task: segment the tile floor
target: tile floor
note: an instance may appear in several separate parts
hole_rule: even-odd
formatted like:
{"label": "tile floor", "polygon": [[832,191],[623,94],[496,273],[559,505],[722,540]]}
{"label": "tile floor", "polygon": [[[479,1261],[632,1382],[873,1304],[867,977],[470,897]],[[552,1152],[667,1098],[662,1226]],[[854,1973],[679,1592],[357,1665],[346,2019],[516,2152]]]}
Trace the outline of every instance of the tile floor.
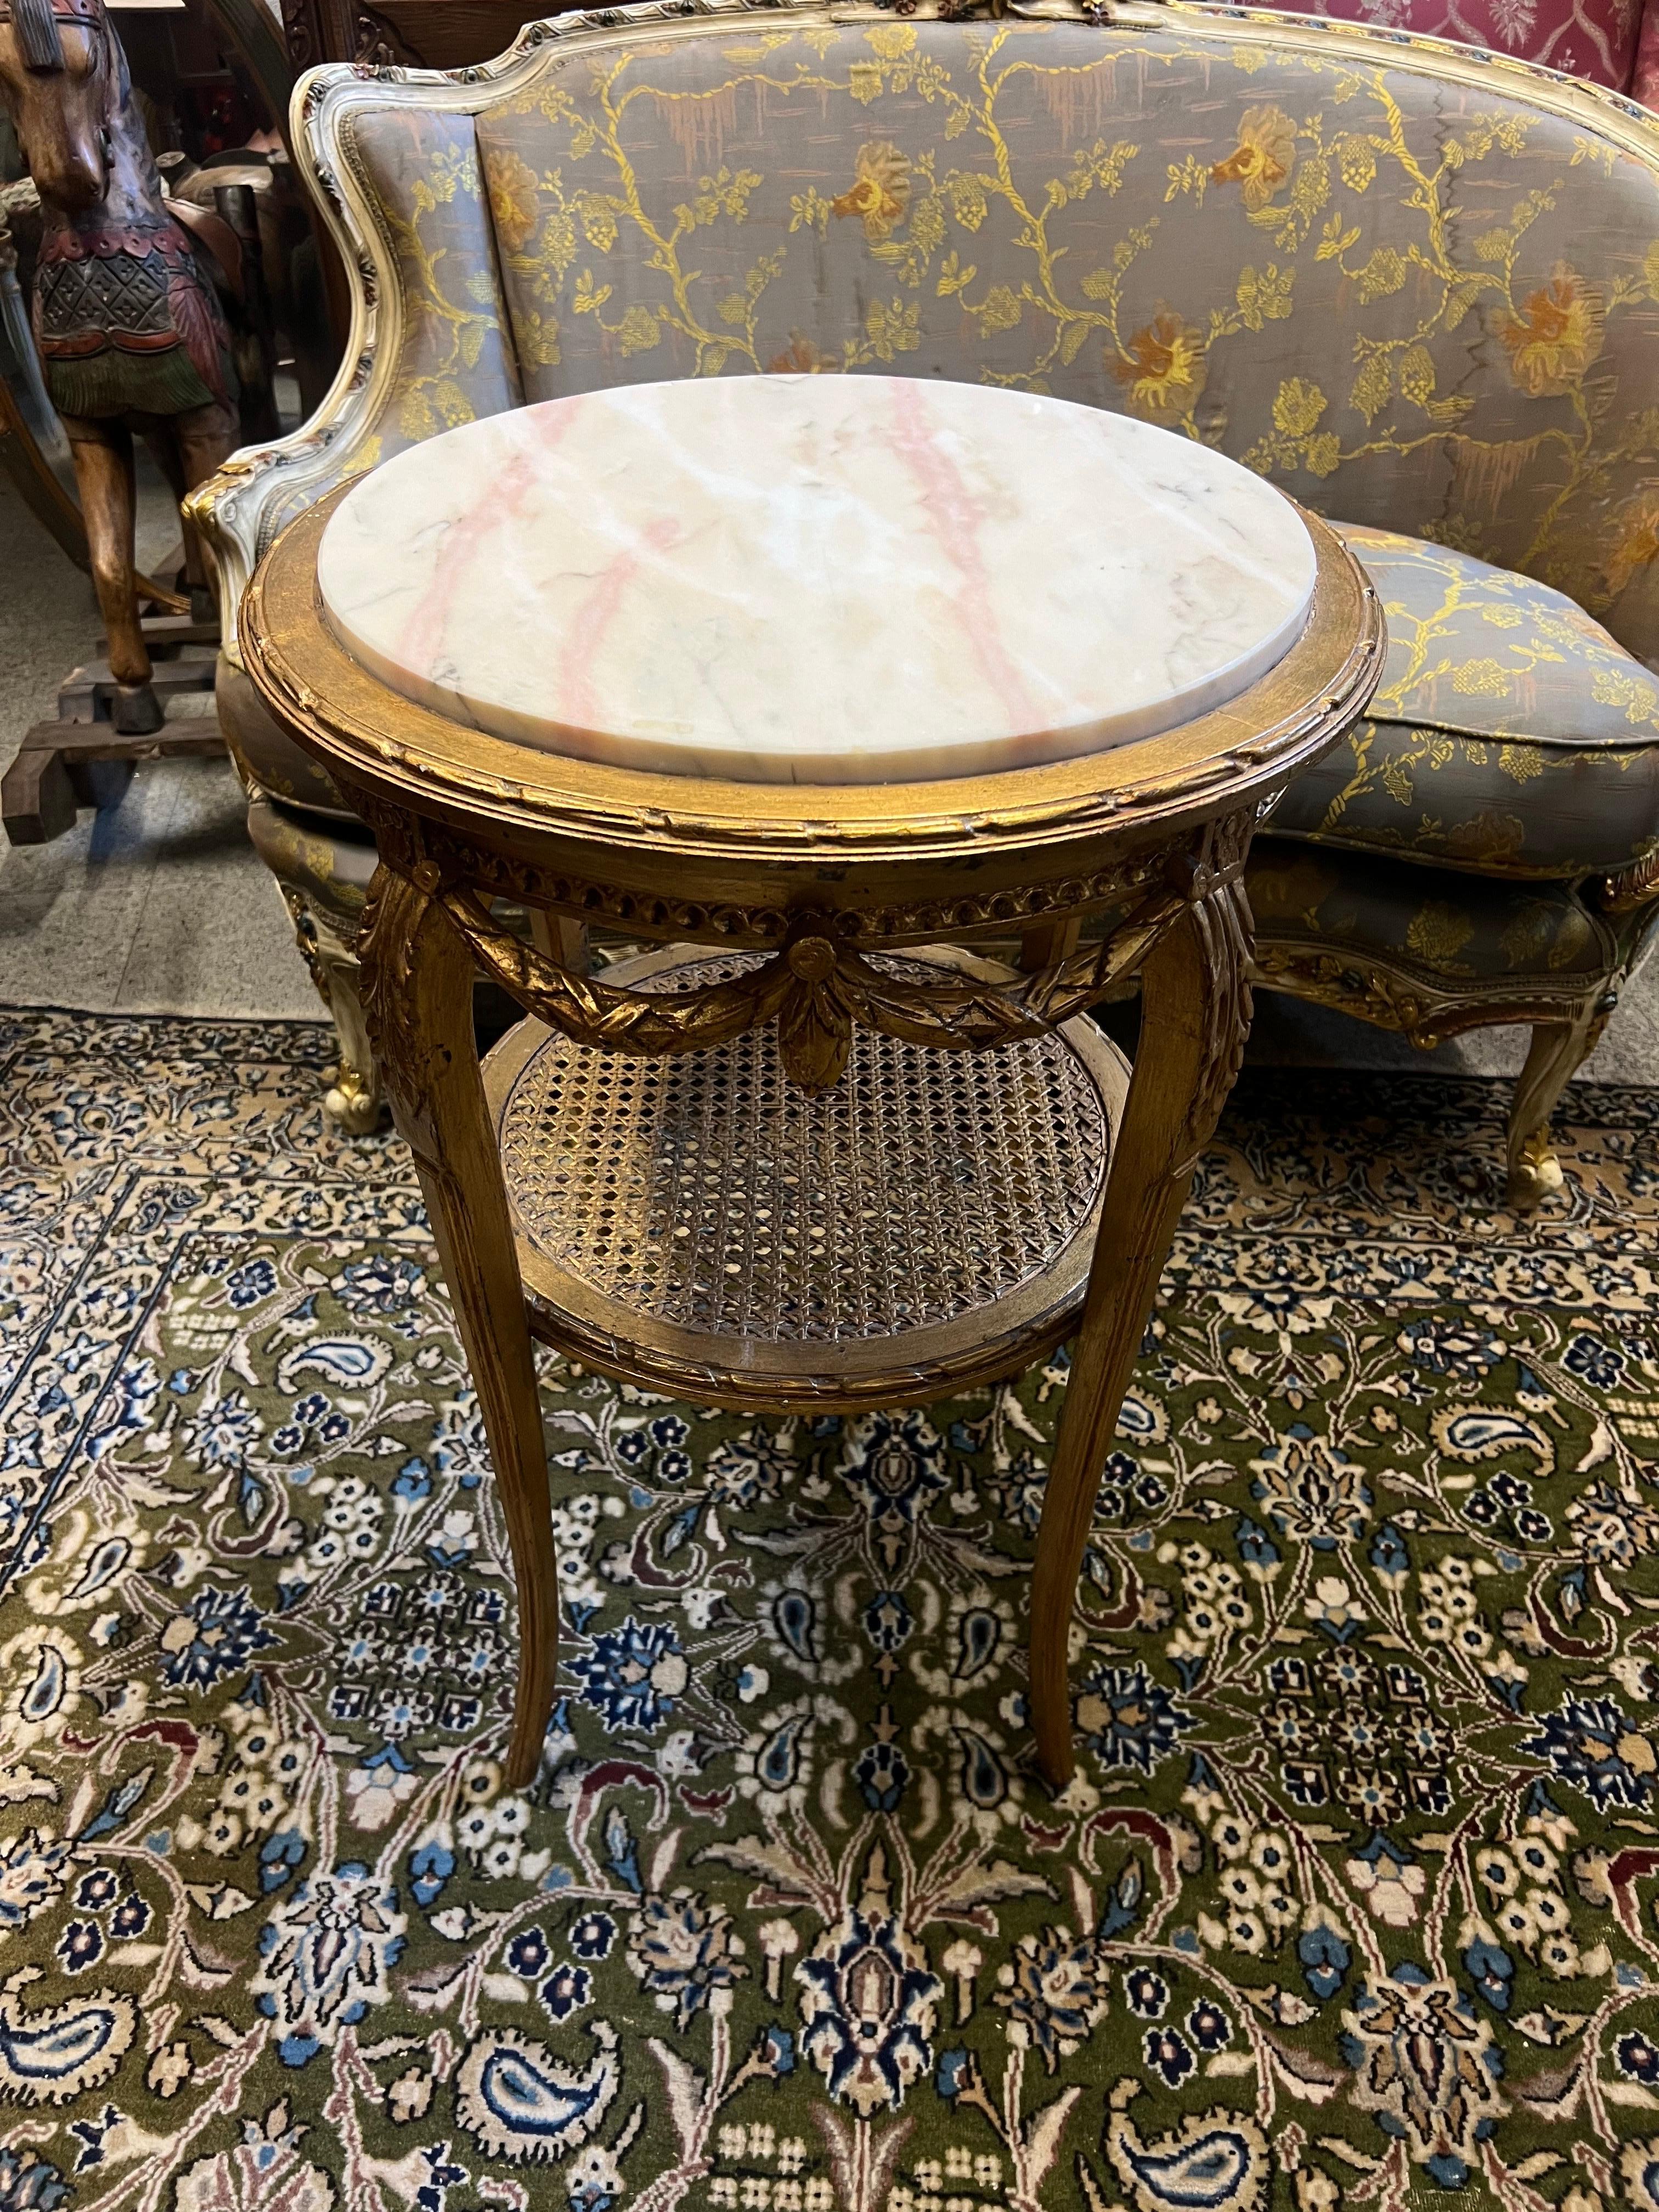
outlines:
{"label": "tile floor", "polygon": [[[320,1012],[273,884],[246,841],[240,790],[228,761],[179,761],[140,768],[120,805],[100,816],[83,811],[74,832],[46,847],[12,848],[0,838],[0,1001],[85,1010],[315,1018]],[[0,477],[0,769],[8,763],[28,725],[53,713],[56,687],[74,664],[91,657],[100,626],[92,592]],[[1249,1055],[1257,1064],[1349,1066],[1500,1075],[1518,1069],[1526,1041],[1521,1030],[1489,1031],[1421,1054],[1397,1038],[1316,1008],[1263,996]],[[1659,1085],[1659,963],[1651,963],[1632,986],[1586,1073],[1601,1079]],[[177,527],[158,482],[151,481],[142,505],[140,562],[164,558]]]}
{"label": "tile floor", "polygon": [[[14,849],[0,836],[0,1000],[86,1010],[315,1018],[320,1011],[274,884],[246,842],[241,789],[228,760],[184,760],[139,767],[120,805],[100,814],[83,810],[73,831],[48,845]],[[100,626],[92,589],[0,477],[0,767],[9,763],[27,727],[54,714],[57,687],[72,666],[94,656]],[[140,562],[160,562],[177,539],[177,521],[159,482],[151,482],[141,507]]]}

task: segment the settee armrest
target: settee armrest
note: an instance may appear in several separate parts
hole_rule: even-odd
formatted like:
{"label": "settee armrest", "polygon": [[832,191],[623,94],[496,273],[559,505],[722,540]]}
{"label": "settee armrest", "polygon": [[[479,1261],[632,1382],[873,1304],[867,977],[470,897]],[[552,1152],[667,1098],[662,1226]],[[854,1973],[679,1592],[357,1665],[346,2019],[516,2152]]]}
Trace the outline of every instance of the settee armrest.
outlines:
{"label": "settee armrest", "polygon": [[316,413],[293,434],[266,445],[241,448],[187,497],[185,508],[212,553],[224,654],[240,668],[237,623],[240,599],[258,560],[288,521],[347,478],[436,432],[520,404],[522,394],[501,300],[495,246],[479,172],[473,116],[486,92],[473,80],[436,71],[327,65],[307,73],[295,86],[289,118],[296,169],[321,213],[346,275],[351,318],[342,365]]}

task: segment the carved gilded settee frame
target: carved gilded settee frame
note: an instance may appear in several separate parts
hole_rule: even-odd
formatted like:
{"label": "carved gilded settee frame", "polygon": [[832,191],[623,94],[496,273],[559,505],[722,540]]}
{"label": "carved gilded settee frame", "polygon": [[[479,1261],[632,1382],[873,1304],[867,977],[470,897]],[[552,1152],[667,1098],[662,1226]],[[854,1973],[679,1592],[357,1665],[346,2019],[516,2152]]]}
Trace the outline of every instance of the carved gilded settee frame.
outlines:
{"label": "carved gilded settee frame", "polygon": [[[533,22],[500,59],[448,76],[396,67],[322,72],[302,81],[294,111],[295,158],[313,181],[351,275],[352,328],[344,365],[323,407],[302,432],[272,447],[242,453],[194,502],[221,563],[227,644],[223,708],[245,687],[235,629],[236,603],[261,550],[308,502],[366,464],[397,392],[399,368],[419,310],[404,292],[395,240],[353,135],[362,118],[405,112],[471,118],[485,114],[536,83],[554,52],[599,61],[645,33],[655,43],[709,35],[722,20],[891,26],[892,12],[867,5],[752,7],[748,0],[649,0],[642,6]],[[1553,969],[1542,957],[1497,975],[1455,975],[1395,946],[1342,941],[1259,917],[1256,980],[1271,988],[1325,1004],[1426,1044],[1473,1026],[1524,1021],[1534,1025],[1533,1048],[1510,1125],[1511,1193],[1525,1203],[1560,1178],[1548,1145],[1547,1117],[1562,1085],[1585,1055],[1657,910],[1651,874],[1637,869],[1609,886],[1597,877],[1564,887],[1595,948],[1595,971]],[[1254,10],[1138,5],[1130,1],[1096,14],[1103,37],[1133,46],[1141,34],[1186,25],[1221,58],[1235,48],[1331,59],[1432,76],[1464,99],[1504,96],[1580,134],[1598,160],[1630,163],[1659,176],[1659,131],[1635,104],[1528,64],[1404,33],[1328,25]],[[352,945],[362,908],[362,845],[335,844],[343,859],[331,877],[315,855],[331,832],[276,780],[263,793],[287,817],[266,844],[308,947],[325,950],[328,990],[343,1039],[342,1079],[333,1095],[351,1127],[373,1120],[379,1079],[363,1057]],[[1091,13],[1065,0],[1045,0],[1014,13],[1074,22]],[[1397,865],[1401,893],[1423,872],[1404,855]],[[304,870],[283,872],[300,835],[307,855]],[[1588,158],[1578,175],[1591,190],[1596,165]],[[1516,907],[1534,886],[1516,883]]]}
{"label": "carved gilded settee frame", "polygon": [[1258,928],[1253,970],[1256,986],[1337,1011],[1398,1035],[1425,1052],[1478,1029],[1527,1024],[1532,1032],[1527,1056],[1512,1095],[1507,1131],[1507,1195],[1511,1206],[1522,1212],[1563,1188],[1565,1179],[1549,1122],[1562,1091],[1598,1043],[1659,915],[1659,860],[1618,874],[1589,878],[1575,889],[1600,960],[1589,979],[1553,980],[1547,974],[1453,982],[1409,957],[1331,948]]}

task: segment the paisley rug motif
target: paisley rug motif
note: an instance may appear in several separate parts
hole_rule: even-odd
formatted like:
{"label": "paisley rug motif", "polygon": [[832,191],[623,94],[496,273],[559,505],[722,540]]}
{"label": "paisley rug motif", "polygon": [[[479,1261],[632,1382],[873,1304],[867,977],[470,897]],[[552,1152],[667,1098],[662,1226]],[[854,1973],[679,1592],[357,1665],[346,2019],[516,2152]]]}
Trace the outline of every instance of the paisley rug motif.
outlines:
{"label": "paisley rug motif", "polygon": [[1027,1575],[1066,1366],[917,1413],[787,1421],[712,1414],[546,1364],[564,1632],[562,1698],[537,1785],[503,1786],[514,1601],[483,1438],[408,1164],[395,1141],[333,1139],[318,1112],[320,1030],[22,1012],[0,1020],[0,2212],[1337,2212],[1338,2208],[1659,2209],[1659,1096],[1586,1087],[1568,1105],[1565,1201],[1530,1225],[1498,1204],[1503,1088],[1413,1079],[1248,1076],[1200,1176],[1104,1481],[1073,1641],[1081,1773],[1057,1802],[1029,1769],[1023,1641]]}

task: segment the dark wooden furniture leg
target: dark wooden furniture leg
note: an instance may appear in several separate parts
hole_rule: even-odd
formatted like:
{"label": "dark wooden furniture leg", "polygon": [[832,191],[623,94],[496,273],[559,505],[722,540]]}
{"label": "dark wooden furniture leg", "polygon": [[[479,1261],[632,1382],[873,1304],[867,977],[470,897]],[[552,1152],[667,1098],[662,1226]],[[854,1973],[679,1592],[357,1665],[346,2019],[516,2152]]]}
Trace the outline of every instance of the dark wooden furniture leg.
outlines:
{"label": "dark wooden furniture leg", "polygon": [[505,1771],[511,1787],[523,1787],[534,1778],[553,1702],[557,1640],[557,1589],[544,1437],[524,1294],[496,1144],[488,1119],[472,1026],[473,957],[429,884],[406,879],[381,865],[374,878],[360,947],[364,996],[373,1042],[398,1128],[414,1155],[469,1368],[477,1389],[509,1534],[518,1593],[520,1649],[514,1723]]}
{"label": "dark wooden furniture leg", "polygon": [[1145,963],[1140,1036],[1121,1130],[1114,1152],[1082,1320],[1073,1340],[1069,1382],[1041,1522],[1031,1595],[1030,1703],[1040,1766],[1054,1788],[1064,1787],[1074,1770],[1067,1645],[1076,1592],[1100,1478],[1164,1264],[1199,1155],[1210,1136],[1237,1074],[1249,1022],[1250,920],[1240,874],[1242,856],[1217,858],[1245,841],[1243,825],[1224,823],[1215,843],[1194,867],[1189,901]]}

